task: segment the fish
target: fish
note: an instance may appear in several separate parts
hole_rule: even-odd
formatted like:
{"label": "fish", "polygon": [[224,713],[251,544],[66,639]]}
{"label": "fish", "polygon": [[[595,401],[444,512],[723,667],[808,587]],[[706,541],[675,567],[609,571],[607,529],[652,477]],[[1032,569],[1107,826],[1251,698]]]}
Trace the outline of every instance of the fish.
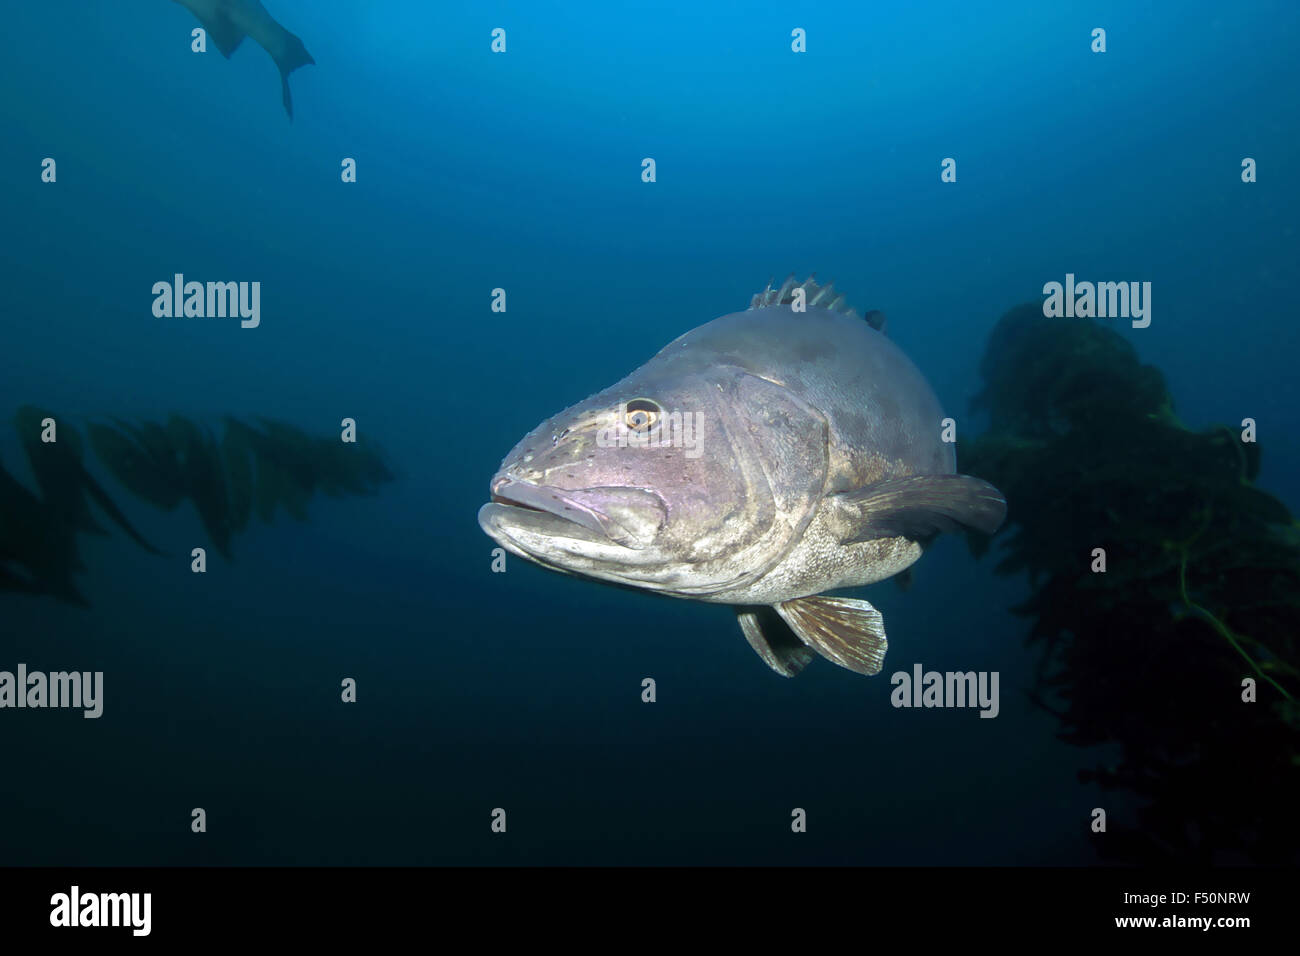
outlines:
{"label": "fish", "polygon": [[220,51],[228,60],[246,36],[250,37],[270,55],[280,72],[282,84],[282,101],[289,119],[293,119],[293,105],[288,79],[290,73],[303,66],[316,64],[300,38],[283,27],[270,15],[259,0],[173,0],[192,12]]}
{"label": "fish", "polygon": [[776,673],[792,678],[818,655],[860,675],[879,674],[888,645],[882,616],[867,600],[827,593],[876,583],[908,570],[938,533],[968,529],[993,535],[1006,517],[1006,499],[992,484],[957,472],[953,442],[943,440],[943,412],[933,389],[911,360],[884,333],[884,314],[874,310],[861,317],[813,276],[799,283],[793,275],[753,296],[748,309],[727,314],[687,331],[618,382],[542,421],[513,447],[489,482],[489,500],[477,512],[481,529],[507,552],[552,570],[682,599],[733,605],[741,632],[758,656]]}

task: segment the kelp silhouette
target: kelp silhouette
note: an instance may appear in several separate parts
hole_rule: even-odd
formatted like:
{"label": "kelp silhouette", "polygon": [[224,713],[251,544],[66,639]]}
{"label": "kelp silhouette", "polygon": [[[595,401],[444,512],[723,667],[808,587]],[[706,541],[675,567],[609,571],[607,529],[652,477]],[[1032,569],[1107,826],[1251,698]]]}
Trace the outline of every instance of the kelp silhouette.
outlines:
{"label": "kelp silhouette", "polygon": [[[1297,642],[1300,638],[1300,534],[1285,505],[1252,485],[1260,467],[1259,446],[1224,426],[1193,432],[1178,422],[1161,373],[1141,363],[1124,338],[1092,321],[1047,321],[1036,304],[1007,312],[993,331],[981,369],[985,384],[974,404],[988,408],[992,429],[958,454],[964,469],[998,485],[1010,503],[999,573],[1028,572],[1033,596],[1015,611],[1034,620],[1028,640],[1044,647],[1034,700],[1060,718],[1062,739],[1081,746],[1119,744],[1118,762],[1080,775],[1107,788],[1123,788],[1145,799],[1134,826],[1111,815],[1106,832],[1093,835],[1100,854],[1110,860],[1143,863],[1292,862],[1300,850],[1300,723]],[[1245,702],[1244,678],[1257,683],[1258,702]],[[1096,547],[1105,549],[1106,571],[1093,572]],[[984,553],[985,539],[971,537],[974,553]]]}
{"label": "kelp silhouette", "polygon": [[[332,496],[372,494],[393,477],[379,451],[370,443],[313,437],[293,426],[260,418],[255,426],[227,417],[220,443],[205,427],[175,414],[164,423],[91,423],[87,428],[91,449],[109,473],[135,497],[168,512],[191,500],[213,546],[229,560],[233,535],[245,529],[254,510],[264,522],[271,522],[278,506],[300,521],[307,518],[307,503],[318,490]],[[33,493],[0,466],[0,591],[42,594],[85,607],[88,603],[75,586],[74,575],[85,569],[77,552],[77,534],[107,534],[92,512],[92,504],[140,546],[154,555],[161,553],[136,530],[98,482],[84,469],[84,440],[71,424],[45,409],[23,405],[14,420],[39,493]],[[55,442],[42,441],[45,420],[56,422]]]}

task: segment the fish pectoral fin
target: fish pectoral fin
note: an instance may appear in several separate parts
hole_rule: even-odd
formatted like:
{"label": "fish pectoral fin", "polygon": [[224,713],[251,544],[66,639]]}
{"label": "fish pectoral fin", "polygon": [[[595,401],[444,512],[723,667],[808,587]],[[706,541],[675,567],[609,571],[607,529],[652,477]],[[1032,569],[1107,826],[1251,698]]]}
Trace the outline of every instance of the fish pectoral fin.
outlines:
{"label": "fish pectoral fin", "polygon": [[881,614],[865,600],[824,596],[811,596],[779,603],[775,609],[800,640],[824,657],[841,666],[865,675],[874,675],[880,672],[888,647]]}
{"label": "fish pectoral fin", "polygon": [[741,629],[748,643],[771,669],[784,677],[794,677],[813,659],[814,654],[798,637],[774,609],[766,606],[736,606],[736,611]]}
{"label": "fish pectoral fin", "polygon": [[921,475],[882,481],[861,489],[836,495],[832,498],[842,510],[842,545],[882,538],[898,537],[919,540],[940,532],[954,531],[966,526],[991,535],[999,528],[1006,515],[1006,500],[996,488],[983,480],[964,475]]}
{"label": "fish pectoral fin", "polygon": [[246,35],[225,13],[217,12],[210,16],[202,16],[195,14],[209,37],[228,60],[239,46]]}

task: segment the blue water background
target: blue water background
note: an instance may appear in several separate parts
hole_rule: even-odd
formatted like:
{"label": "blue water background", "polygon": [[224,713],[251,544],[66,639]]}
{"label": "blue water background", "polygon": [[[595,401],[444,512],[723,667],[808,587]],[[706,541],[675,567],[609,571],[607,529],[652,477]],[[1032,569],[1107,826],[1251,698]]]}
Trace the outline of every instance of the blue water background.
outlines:
{"label": "blue water background", "polygon": [[[183,555],[206,539],[190,506],[164,516],[119,493],[133,520],[174,559],[147,557],[121,535],[83,539],[89,610],[0,596],[0,668],[104,670],[105,716],[29,711],[0,713],[0,863],[1093,863],[1090,811],[1100,805],[1132,820],[1128,800],[1077,783],[1076,772],[1110,756],[1060,743],[1056,723],[1025,700],[1035,661],[1009,608],[1026,590],[946,539],[925,556],[907,593],[886,582],[862,592],[884,613],[891,641],[885,675],[868,679],[819,661],[793,682],[774,676],[747,647],[728,609],[609,589],[513,561],[498,575],[474,516],[500,457],[536,422],[619,378],[684,330],[745,305],[767,280],[793,271],[834,280],[858,309],[878,308],[968,437],[982,426],[968,410],[987,333],[1000,314],[1065,277],[1152,282],[1152,326],[1118,329],[1166,376],[1187,424],[1259,422],[1264,487],[1299,505],[1296,384],[1297,5],[1282,3],[464,4],[267,0],[272,14],[301,37],[318,63],[292,74],[296,118],[285,118],[272,61],[249,40],[229,59],[189,51],[190,13],[164,1],[25,5],[9,9],[0,114],[4,276],[0,416],[36,402],[74,421],[263,415],[329,435],[347,415],[387,450],[399,478],[373,498],[313,501],[311,522],[256,525],[198,576]],[[915,664],[1001,673],[1001,716],[890,707],[888,674]],[[151,285],[173,276],[261,281],[263,324],[153,318]],[[0,423],[0,461],[28,477],[10,426]],[[190,833],[190,808],[206,808],[210,831]],[[358,703],[339,702],[341,678],[358,680]],[[491,28],[507,29],[508,53],[490,53]],[[793,807],[808,810],[808,833],[789,832]],[[1259,161],[1259,183],[1239,181],[1245,156]],[[939,182],[942,158],[957,159],[958,183]],[[358,183],[340,183],[342,158],[357,159]],[[806,28],[809,53],[790,52],[792,28]],[[58,160],[57,185],[38,179],[45,156]],[[658,703],[640,702],[642,678],[658,681]],[[494,807],[508,811],[507,834],[489,832]],[[1090,30],[1107,29],[1107,53],[1090,52]],[[489,311],[495,287],[508,290],[508,313]],[[642,158],[657,160],[657,183],[640,181]]]}

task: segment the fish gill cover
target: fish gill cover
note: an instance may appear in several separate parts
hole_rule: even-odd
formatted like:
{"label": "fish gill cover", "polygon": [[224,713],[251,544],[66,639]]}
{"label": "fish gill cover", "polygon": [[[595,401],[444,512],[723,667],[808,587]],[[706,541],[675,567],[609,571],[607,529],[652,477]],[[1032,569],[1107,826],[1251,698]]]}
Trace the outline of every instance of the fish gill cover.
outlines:
{"label": "fish gill cover", "polygon": [[[1112,860],[1139,863],[1281,863],[1295,860],[1300,846],[1300,717],[1297,642],[1300,631],[1300,532],[1284,504],[1253,485],[1260,468],[1259,446],[1225,425],[1194,432],[1178,421],[1161,372],[1142,363],[1123,337],[1093,321],[1048,322],[1037,305],[1023,305],[1006,313],[992,332],[981,368],[984,386],[973,403],[988,410],[992,428],[959,453],[963,467],[985,476],[1005,490],[1010,507],[998,573],[1027,572],[1033,594],[1015,610],[1032,621],[1028,641],[1042,648],[1034,701],[1059,717],[1061,739],[1080,746],[1118,744],[1118,761],[1080,773],[1081,781],[1132,791],[1143,800],[1136,827],[1115,824],[1098,851]],[[971,548],[979,555],[990,546],[985,538],[971,536]]]}

